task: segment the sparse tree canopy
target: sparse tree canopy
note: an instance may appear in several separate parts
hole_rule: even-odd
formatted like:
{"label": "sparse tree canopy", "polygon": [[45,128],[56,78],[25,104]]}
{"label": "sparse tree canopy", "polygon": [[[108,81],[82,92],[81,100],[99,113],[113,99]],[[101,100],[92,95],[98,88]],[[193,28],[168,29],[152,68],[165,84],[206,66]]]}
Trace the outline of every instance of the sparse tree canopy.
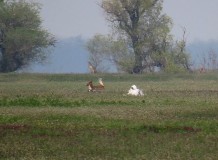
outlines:
{"label": "sparse tree canopy", "polygon": [[131,73],[134,65],[134,60],[133,62],[134,57],[131,49],[129,49],[128,45],[125,40],[121,39],[117,39],[115,40],[112,36],[108,35],[106,36],[98,34],[91,39],[87,42],[87,50],[89,51],[90,55],[89,59],[91,64],[96,68],[98,72],[104,70],[102,69],[109,68],[107,69],[111,68],[106,65],[113,64],[119,72],[123,72]]}
{"label": "sparse tree canopy", "polygon": [[95,70],[97,72],[103,72],[107,70],[107,66],[105,64],[107,60],[108,54],[109,53],[110,39],[105,36],[101,35],[95,35],[93,38],[88,41],[86,47],[90,54],[89,61],[89,62]]}
{"label": "sparse tree canopy", "polygon": [[[123,71],[130,73],[141,73],[144,71],[153,72],[155,68],[159,66],[160,70],[166,71],[170,66],[174,66],[180,70],[181,68],[189,70],[188,57],[184,47],[179,44],[185,44],[184,39],[175,44],[171,35],[170,36],[170,31],[172,24],[171,19],[166,15],[162,13],[162,8],[163,0],[102,0],[102,2],[100,5],[104,10],[106,14],[107,19],[110,23],[112,27],[112,36],[103,36],[99,37],[98,41],[94,38],[89,40],[96,43],[89,43],[93,47],[100,46],[97,51],[92,50],[91,53],[93,58],[95,56],[96,61],[98,57],[98,62],[104,58],[105,60],[105,56],[115,64],[118,70]],[[179,52],[179,48],[182,49]]]}
{"label": "sparse tree canopy", "polygon": [[[107,15],[107,19],[111,22],[114,28],[118,30],[118,33],[125,35],[131,42],[132,47],[134,51],[135,63],[133,70],[133,72],[138,73],[142,71],[147,64],[142,64],[147,62],[150,56],[148,52],[152,49],[153,52],[156,48],[157,50],[157,45],[160,46],[158,43],[163,43],[168,37],[170,20],[167,16],[161,14],[162,6],[162,0],[133,0],[135,1],[129,0],[103,0],[101,6],[105,11]],[[159,37],[158,32],[161,33]]]}
{"label": "sparse tree canopy", "polygon": [[16,0],[9,0],[5,2],[1,1],[0,10],[0,72],[10,72],[15,71],[27,65],[32,61],[41,61],[46,57],[46,53],[45,49],[55,43],[55,40],[53,36],[41,27],[42,22],[39,13],[40,6],[36,3],[28,3],[23,0],[14,1]]}

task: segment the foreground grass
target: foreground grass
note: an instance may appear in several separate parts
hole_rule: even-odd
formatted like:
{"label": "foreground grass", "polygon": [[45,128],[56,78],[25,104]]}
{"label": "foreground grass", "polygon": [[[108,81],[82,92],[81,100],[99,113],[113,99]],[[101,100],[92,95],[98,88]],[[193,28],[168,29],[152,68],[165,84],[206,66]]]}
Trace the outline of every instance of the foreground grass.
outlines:
{"label": "foreground grass", "polygon": [[[143,75],[137,76],[129,75],[61,75],[1,74],[0,80],[0,159],[115,159],[217,159],[218,141],[218,76],[214,75]],[[96,81],[99,76],[103,78],[107,89],[101,93],[88,93],[85,87],[86,81],[91,80]],[[125,95],[128,89],[133,83],[143,89],[146,94],[146,97],[130,97]]]}

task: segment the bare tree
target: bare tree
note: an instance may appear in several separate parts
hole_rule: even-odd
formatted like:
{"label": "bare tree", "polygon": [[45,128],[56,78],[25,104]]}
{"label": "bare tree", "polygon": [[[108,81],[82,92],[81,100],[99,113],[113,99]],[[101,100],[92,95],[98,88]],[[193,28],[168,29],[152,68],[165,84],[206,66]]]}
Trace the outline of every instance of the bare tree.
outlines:
{"label": "bare tree", "polygon": [[181,63],[186,70],[191,71],[191,67],[190,67],[191,65],[189,61],[188,55],[186,49],[187,38],[186,35],[187,34],[186,29],[185,27],[182,27],[183,33],[182,40],[176,42],[176,44],[178,48],[178,55],[177,59],[179,62],[180,63]]}
{"label": "bare tree", "polygon": [[101,72],[105,72],[110,68],[106,65],[109,65],[108,60],[108,51],[109,39],[102,35],[98,34],[97,34],[87,42],[86,47],[90,54],[89,55],[89,67],[91,67],[92,68],[94,73]]}

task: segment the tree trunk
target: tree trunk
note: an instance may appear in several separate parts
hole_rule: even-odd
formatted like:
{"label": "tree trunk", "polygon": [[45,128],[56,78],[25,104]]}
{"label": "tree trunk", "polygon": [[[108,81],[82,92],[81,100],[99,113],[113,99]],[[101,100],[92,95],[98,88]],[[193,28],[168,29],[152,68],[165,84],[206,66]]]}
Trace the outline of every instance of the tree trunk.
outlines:
{"label": "tree trunk", "polygon": [[0,72],[4,73],[11,72],[12,72],[18,69],[19,68],[16,61],[15,60],[13,56],[15,55],[13,54],[7,54],[4,48],[3,47],[1,55],[0,68]]}
{"label": "tree trunk", "polygon": [[4,72],[6,64],[5,66],[5,59],[4,61],[5,57],[5,53],[4,55],[5,51],[5,49],[3,48],[1,48],[1,52],[0,63],[0,72]]}
{"label": "tree trunk", "polygon": [[142,65],[142,55],[141,50],[138,44],[139,43],[137,38],[132,38],[133,47],[135,56],[135,64],[133,69],[133,73],[140,74],[138,73],[142,73],[143,68]]}
{"label": "tree trunk", "polygon": [[142,72],[143,67],[142,66],[142,58],[140,53],[136,52],[135,53],[135,64],[133,69],[133,73],[134,73],[138,74]]}

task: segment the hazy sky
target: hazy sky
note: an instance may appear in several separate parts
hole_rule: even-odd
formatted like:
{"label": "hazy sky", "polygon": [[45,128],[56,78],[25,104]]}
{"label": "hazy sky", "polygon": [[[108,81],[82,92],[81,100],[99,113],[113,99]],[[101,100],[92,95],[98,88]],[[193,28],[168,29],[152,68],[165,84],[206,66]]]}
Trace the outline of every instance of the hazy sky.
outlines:
{"label": "hazy sky", "polygon": [[[108,24],[105,19],[104,14],[100,7],[96,4],[101,0],[35,0],[43,5],[42,8],[41,13],[43,21],[43,26],[56,36],[62,38],[70,37],[79,35],[85,38],[91,37],[97,33],[105,34],[109,32]],[[218,0],[164,0],[164,13],[166,13],[173,19],[174,25],[172,32],[176,38],[182,38],[182,27],[185,27],[187,31],[187,38],[188,42],[199,40],[205,41],[213,39],[218,39],[218,17],[217,19],[218,11],[217,7],[218,5]]]}

